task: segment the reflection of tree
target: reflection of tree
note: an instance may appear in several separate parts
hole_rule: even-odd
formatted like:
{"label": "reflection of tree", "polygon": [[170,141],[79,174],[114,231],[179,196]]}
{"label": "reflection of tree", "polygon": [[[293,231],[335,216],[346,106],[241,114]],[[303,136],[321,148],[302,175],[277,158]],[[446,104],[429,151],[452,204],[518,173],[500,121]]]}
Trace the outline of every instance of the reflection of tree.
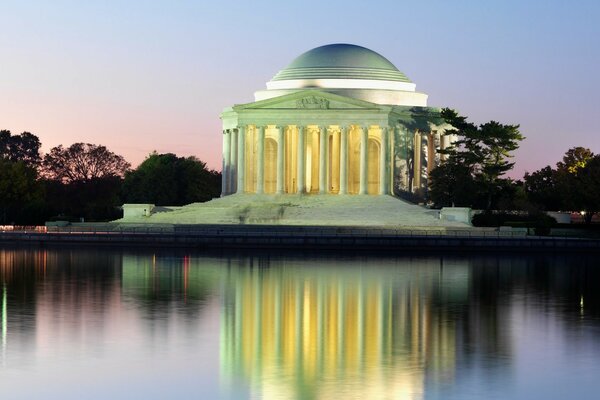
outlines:
{"label": "reflection of tree", "polygon": [[143,253],[123,255],[122,284],[122,292],[125,299],[132,300],[153,319],[161,317],[175,311],[191,315],[197,313],[207,300],[217,282],[218,272],[219,260],[211,265],[210,260],[203,260],[199,264],[199,260],[186,255],[179,255],[169,256]]}
{"label": "reflection of tree", "polygon": [[[48,333],[66,331],[82,338],[86,336],[82,330],[70,330],[71,327],[85,325],[85,321],[96,318],[101,321],[107,318],[108,311],[118,289],[118,269],[120,265],[120,255],[110,251],[27,248],[0,249],[0,283],[4,290],[6,301],[3,307],[2,328],[10,342],[3,343],[13,351],[19,351],[20,359],[24,354],[33,353],[36,349],[35,342],[43,339]],[[98,331],[103,327],[100,323]]]}

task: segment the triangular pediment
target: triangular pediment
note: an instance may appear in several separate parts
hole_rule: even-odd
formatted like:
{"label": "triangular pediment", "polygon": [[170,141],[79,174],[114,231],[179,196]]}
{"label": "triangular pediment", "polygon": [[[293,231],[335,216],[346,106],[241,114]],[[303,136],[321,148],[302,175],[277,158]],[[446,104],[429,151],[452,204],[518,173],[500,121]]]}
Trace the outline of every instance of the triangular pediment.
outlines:
{"label": "triangular pediment", "polygon": [[274,110],[282,110],[286,109],[303,110],[347,110],[351,109],[376,110],[389,109],[390,107],[348,97],[334,94],[318,90],[304,90],[252,103],[237,105],[233,106],[234,111],[261,109]]}

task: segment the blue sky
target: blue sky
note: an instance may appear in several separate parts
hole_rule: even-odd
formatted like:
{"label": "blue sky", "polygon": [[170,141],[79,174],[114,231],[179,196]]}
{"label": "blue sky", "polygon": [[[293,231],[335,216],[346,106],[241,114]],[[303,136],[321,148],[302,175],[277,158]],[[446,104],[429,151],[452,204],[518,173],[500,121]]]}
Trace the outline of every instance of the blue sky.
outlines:
{"label": "blue sky", "polygon": [[219,114],[225,106],[252,101],[254,91],[264,88],[265,82],[302,52],[327,43],[344,42],[366,46],[384,55],[417,84],[417,90],[429,94],[429,106],[452,107],[479,123],[491,120],[519,124],[526,138],[516,155],[515,177],[558,161],[567,148],[582,144],[600,154],[600,138],[595,117],[600,107],[600,44],[600,1],[411,1],[287,1],[219,2],[182,1],[2,1],[0,7],[0,127],[17,133],[27,129],[40,137],[45,148],[81,141],[104,144],[137,165],[151,150],[197,156],[220,169],[221,133]]}

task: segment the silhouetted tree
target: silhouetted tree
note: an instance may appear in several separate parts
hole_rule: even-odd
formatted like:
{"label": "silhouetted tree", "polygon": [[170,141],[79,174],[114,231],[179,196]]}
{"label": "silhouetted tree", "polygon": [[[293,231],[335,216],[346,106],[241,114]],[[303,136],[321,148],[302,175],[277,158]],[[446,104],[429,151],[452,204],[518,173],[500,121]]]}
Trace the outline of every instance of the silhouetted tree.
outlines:
{"label": "silhouetted tree", "polygon": [[39,138],[35,135],[29,132],[24,132],[19,135],[11,135],[10,130],[0,130],[0,158],[15,162],[21,161],[28,166],[37,166],[40,161],[40,156],[39,152],[41,144]]}
{"label": "silhouetted tree", "polygon": [[123,189],[123,195],[125,202],[134,203],[151,203],[159,205],[182,205],[190,203],[207,201],[220,195],[220,187],[221,177],[220,173],[207,169],[205,163],[193,157],[183,158],[170,153],[166,154],[152,153],[136,170],[126,173]]}
{"label": "silhouetted tree", "polygon": [[548,166],[543,168],[530,174],[526,172],[524,176],[526,194],[531,203],[544,210],[561,210],[563,207],[563,196],[561,192],[561,183],[557,171]]}
{"label": "silhouetted tree", "polygon": [[[446,168],[446,173],[439,176],[433,173],[432,186],[445,184],[441,182],[436,182],[436,178],[448,179],[448,172],[453,172],[464,174],[466,170],[477,184],[478,192],[484,197],[483,206],[486,210],[490,210],[498,194],[502,189],[504,183],[501,178],[504,174],[513,168],[514,162],[507,161],[512,156],[511,152],[519,148],[519,142],[525,138],[520,134],[518,125],[506,125],[493,121],[478,126],[467,121],[466,117],[460,115],[454,110],[446,108],[440,112],[445,121],[455,129],[445,132],[459,137],[449,148],[439,151],[447,156],[447,162],[455,166],[450,169]],[[462,179],[457,176],[454,181]]]}
{"label": "silhouetted tree", "polygon": [[76,143],[66,148],[61,145],[53,148],[44,157],[42,164],[42,174],[45,179],[44,183],[47,203],[51,206],[53,215],[58,218],[94,220],[99,221],[115,219],[120,215],[118,207],[121,203],[120,194],[123,180],[123,176],[130,165],[123,157],[110,151],[105,146],[90,144]]}
{"label": "silhouetted tree", "polygon": [[585,212],[584,218],[586,223],[590,223],[594,215],[600,211],[600,155],[597,155],[590,158],[583,166],[578,169],[577,182],[579,203],[581,207]]}
{"label": "silhouetted tree", "polygon": [[477,184],[472,176],[472,172],[468,165],[460,163],[454,158],[450,158],[448,161],[443,163],[431,171],[429,177],[429,197],[434,202],[434,206],[439,208],[452,206],[463,207],[471,207],[476,201]]}
{"label": "silhouetted tree", "polygon": [[12,223],[21,224],[29,224],[38,221],[32,221],[32,217],[26,213],[27,209],[40,204],[42,197],[42,189],[37,179],[37,172],[33,167],[28,165],[23,161],[11,161],[6,159],[0,158],[0,224]]}
{"label": "silhouetted tree", "polygon": [[42,163],[44,176],[49,179],[68,183],[77,181],[84,182],[107,177],[123,177],[130,165],[123,157],[108,150],[105,146],[86,143],[75,143],[67,148],[60,145],[51,149],[49,153],[45,155]]}

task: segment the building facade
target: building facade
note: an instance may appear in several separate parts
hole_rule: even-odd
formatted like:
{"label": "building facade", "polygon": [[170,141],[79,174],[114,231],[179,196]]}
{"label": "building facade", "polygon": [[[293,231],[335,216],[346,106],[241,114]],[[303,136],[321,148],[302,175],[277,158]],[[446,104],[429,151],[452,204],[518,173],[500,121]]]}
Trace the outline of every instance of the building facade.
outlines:
{"label": "building facade", "polygon": [[312,194],[359,195],[374,194],[385,195],[426,190],[428,172],[442,161],[436,149],[448,147],[453,140],[452,135],[446,135],[439,109],[427,107],[427,95],[415,91],[415,85],[389,61],[377,53],[363,47],[347,44],[332,44],[313,49],[301,55],[267,83],[267,89],[255,93],[255,102],[227,107],[221,115],[223,126],[223,164],[222,195],[247,193],[266,194]]}

